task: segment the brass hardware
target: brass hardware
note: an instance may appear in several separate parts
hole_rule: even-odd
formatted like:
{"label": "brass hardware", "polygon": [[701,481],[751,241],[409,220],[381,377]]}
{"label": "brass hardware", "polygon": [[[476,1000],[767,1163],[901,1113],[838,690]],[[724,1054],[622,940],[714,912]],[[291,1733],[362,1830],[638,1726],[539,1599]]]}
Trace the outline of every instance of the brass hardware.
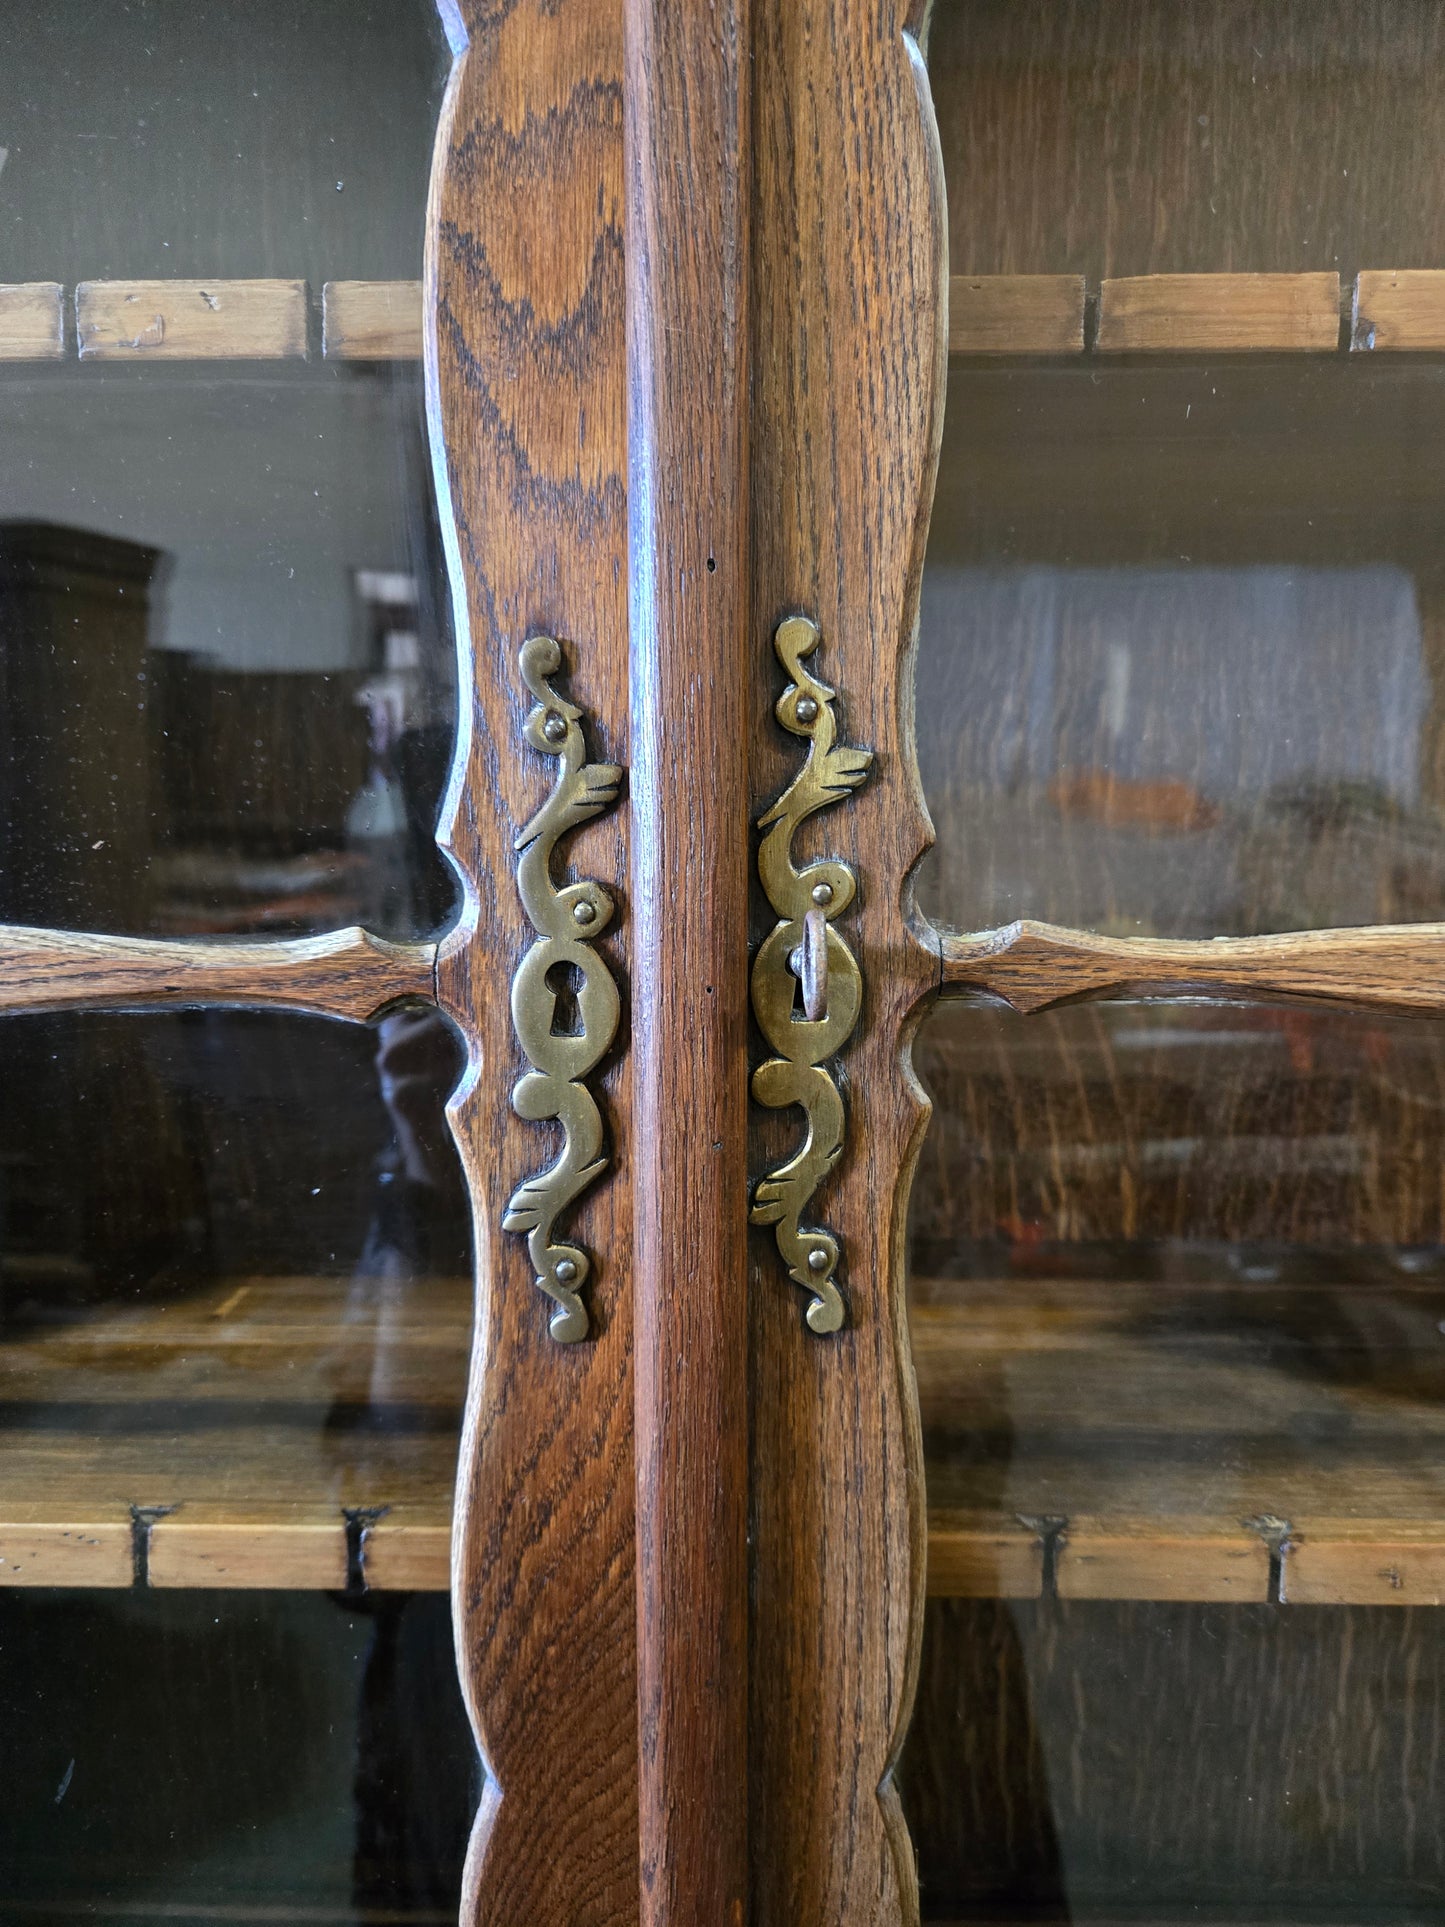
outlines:
{"label": "brass hardware", "polygon": [[[804,920],[804,941],[789,957],[789,968],[801,984],[805,1017],[810,1022],[818,1022],[825,1013],[827,992],[827,941],[826,922],[821,907],[809,908]],[[831,901],[832,893],[830,885],[818,885],[813,893],[815,904],[819,902],[818,891],[827,891],[823,902]]]}
{"label": "brass hardware", "polygon": [[[520,673],[537,701],[524,726],[525,739],[538,752],[559,756],[560,768],[553,792],[516,839],[518,893],[538,936],[520,963],[510,988],[514,1029],[534,1069],[520,1078],[512,1094],[513,1107],[523,1119],[560,1121],[564,1135],[561,1152],[551,1165],[520,1185],[507,1205],[503,1229],[526,1234],[538,1286],[556,1302],[548,1327],[558,1342],[575,1343],[588,1336],[589,1318],[581,1296],[591,1261],[581,1246],[553,1241],[554,1220],[600,1175],[608,1163],[600,1108],[582,1080],[596,1067],[616,1037],[620,1014],[620,992],[605,962],[591,946],[613,917],[614,901],[601,884],[589,880],[558,887],[551,872],[553,850],[562,836],[609,808],[619,796],[623,772],[614,765],[589,764],[581,726],[582,710],[558,695],[547,680],[563,666],[562,648],[551,636],[534,636],[520,651]],[[575,972],[577,1027],[566,1034],[555,1029],[559,993],[548,980],[559,965]]]}
{"label": "brass hardware", "polygon": [[[855,1027],[861,1003],[862,977],[856,958],[833,924],[855,898],[856,878],[849,864],[826,857],[795,869],[791,849],[794,833],[808,816],[843,799],[863,782],[873,760],[871,751],[836,745],[835,691],[803,666],[820,641],[818,627],[806,618],[792,617],[778,626],[774,649],[791,679],[774,710],[785,730],[810,742],[804,768],[760,820],[759,875],[771,905],[781,919],[759,949],[750,981],[756,1022],[777,1056],[766,1060],[753,1075],[752,1095],[767,1108],[801,1107],[808,1125],[804,1143],[794,1157],[761,1179],[754,1190],[751,1222],[774,1226],[777,1246],[791,1279],[811,1296],[805,1320],[818,1335],[836,1332],[844,1323],[845,1307],[835,1277],[842,1249],[834,1233],[802,1225],[802,1214],[816,1189],[842,1152],[845,1119],[841,1091],[823,1063],[839,1052]],[[800,1016],[795,1008],[799,982],[805,1006]]]}

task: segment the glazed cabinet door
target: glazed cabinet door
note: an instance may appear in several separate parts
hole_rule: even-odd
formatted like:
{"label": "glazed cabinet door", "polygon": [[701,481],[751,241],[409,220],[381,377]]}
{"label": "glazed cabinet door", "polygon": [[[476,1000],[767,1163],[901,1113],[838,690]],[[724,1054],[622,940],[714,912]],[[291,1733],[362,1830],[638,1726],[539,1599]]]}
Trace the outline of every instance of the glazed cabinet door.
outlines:
{"label": "glazed cabinet door", "polygon": [[[857,1023],[832,1063],[841,1142],[791,1249],[754,1257],[754,1748],[763,1773],[757,1920],[1412,1922],[1436,1916],[1445,1892],[1438,1772],[1445,1639],[1441,1469],[1445,1007],[1440,526],[1445,276],[1439,169],[1445,18],[1437,6],[936,0],[916,98],[870,118],[870,80],[902,70],[892,20],[875,69],[857,21],[837,123],[755,97],[759,208],[778,185],[776,236],[801,235],[797,279],[756,254],[755,325],[771,352],[754,376],[800,454],[754,460],[755,649],[775,631],[793,691],[761,729],[753,794],[765,808],[795,765],[802,701],[828,714],[831,794],[804,852],[855,868],[837,933],[862,972]],[[802,903],[776,903],[763,841],[760,878],[799,955],[787,1073],[757,1069],[754,1096],[798,1100],[811,1050]],[[773,51],[817,78],[829,7],[778,14]],[[941,456],[930,522],[929,345],[946,314]],[[854,993],[847,959],[827,936],[825,1008]],[[948,278],[927,282],[930,219]],[[787,1691],[820,1664],[826,1697]],[[793,616],[818,625],[801,667]]]}
{"label": "glazed cabinet door", "polygon": [[467,1059],[464,1035],[436,1006],[436,938],[457,924],[464,890],[433,839],[457,737],[459,670],[424,400],[422,285],[432,153],[454,56],[433,2],[106,6],[0,5],[0,1049],[0,1850],[5,1920],[439,1920],[454,1919],[483,1775],[459,1685],[449,1612],[451,1513],[474,1309],[469,1199],[443,1106]]}

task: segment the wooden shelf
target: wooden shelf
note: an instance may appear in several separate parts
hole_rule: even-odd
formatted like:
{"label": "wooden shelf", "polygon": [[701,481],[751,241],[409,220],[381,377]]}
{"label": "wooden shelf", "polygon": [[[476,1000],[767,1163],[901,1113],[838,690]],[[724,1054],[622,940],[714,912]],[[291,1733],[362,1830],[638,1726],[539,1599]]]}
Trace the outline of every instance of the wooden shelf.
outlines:
{"label": "wooden shelf", "polygon": [[937,1596],[1243,1601],[1307,1604],[1441,1604],[1445,1595],[1445,1288],[1401,1278],[1399,1284],[1291,1287],[1236,1281],[1215,1286],[1085,1281],[916,1281],[912,1322],[927,1452],[930,1592]]}
{"label": "wooden shelf", "polygon": [[[1335,273],[1150,275],[1104,279],[1095,293],[1097,320],[1093,350],[1099,354],[1197,354],[1376,352],[1445,352],[1445,270],[1361,271],[1350,294],[1348,329],[1342,334],[1342,291]],[[1087,289],[1084,277],[1069,275],[951,276],[949,353],[973,356],[1074,356],[1087,351]]]}
{"label": "wooden shelf", "polygon": [[[171,361],[256,361],[306,359],[311,343],[311,299],[306,282],[297,280],[191,280],[83,281],[74,290],[75,344],[66,348],[66,289],[55,283],[0,285],[0,362],[56,361],[74,352],[82,360]],[[422,352],[422,289],[417,281],[332,281],[321,292],[320,342],[324,358],[379,362],[420,360]]]}
{"label": "wooden shelf", "polygon": [[[1389,1285],[1169,1284],[1088,1280],[915,1280],[911,1321],[928,1458],[929,1590],[934,1596],[1311,1603],[1442,1603],[1445,1582],[1445,1286],[1402,1277]],[[448,1586],[451,1500],[471,1329],[471,1281],[435,1278],[391,1285],[309,1277],[230,1279],[169,1300],[0,1339],[0,1585],[343,1588],[359,1574],[375,1589],[441,1590]]]}
{"label": "wooden shelf", "polygon": [[227,1280],[156,1305],[94,1315],[50,1329],[0,1338],[0,1584],[64,1586],[173,1586],[342,1588],[359,1577],[377,1589],[440,1590],[448,1585],[451,1501],[471,1329],[471,1283],[464,1278],[395,1282],[270,1277]]}
{"label": "wooden shelf", "polygon": [[[0,284],[0,362],[56,361],[76,352],[83,360],[264,360],[305,358],[310,353],[312,300],[306,282],[285,280],[185,280],[84,282],[74,290],[75,344],[66,347],[66,289],[57,283]],[[1097,290],[1097,353],[1331,353],[1341,346],[1341,290],[1338,276],[1329,273],[1161,275],[1105,279]],[[1074,356],[1086,350],[1086,277],[1067,274],[951,277],[949,347],[954,355]],[[423,351],[421,282],[336,280],[325,283],[320,296],[320,349],[326,360],[419,361]],[[1360,273],[1351,293],[1348,346],[1355,351],[1445,352],[1445,270],[1373,270]]]}

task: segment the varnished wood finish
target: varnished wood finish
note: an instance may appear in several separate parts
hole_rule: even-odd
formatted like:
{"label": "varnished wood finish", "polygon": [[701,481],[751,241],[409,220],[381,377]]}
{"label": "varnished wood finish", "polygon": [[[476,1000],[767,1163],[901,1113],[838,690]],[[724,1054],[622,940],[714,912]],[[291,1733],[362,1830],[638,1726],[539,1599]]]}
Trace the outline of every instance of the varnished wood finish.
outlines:
{"label": "varnished wood finish", "polygon": [[159,281],[85,281],[75,291],[78,347],[83,359],[274,359],[304,357],[307,352],[307,285],[301,281],[273,280]]}
{"label": "varnished wood finish", "polygon": [[[532,700],[517,674],[520,645],[537,632],[560,638],[568,661],[564,690],[587,709],[594,758],[627,763],[626,451],[622,213],[622,17],[616,0],[522,0],[502,8],[469,0],[454,31],[459,53],[439,131],[428,239],[426,357],[434,452],[462,652],[463,729],[443,830],[468,889],[462,922],[440,953],[439,998],[467,1036],[471,1064],[449,1110],[473,1198],[478,1272],[477,1321],[458,1492],[453,1591],[464,1693],[490,1774],[469,1857],[461,1918],[488,1927],[599,1927],[637,1919],[637,1811],[632,1390],[632,1142],[626,1041],[599,1078],[614,1166],[568,1218],[568,1228],[593,1255],[590,1340],[566,1347],[552,1340],[522,1238],[500,1230],[507,1197],[539,1161],[538,1129],[513,1115],[509,1092],[525,1064],[512,1032],[506,985],[532,935],[516,890],[514,838],[550,790],[555,764],[526,748],[520,730]],[[625,989],[630,936],[624,808],[594,821],[570,840],[560,869],[598,878],[621,899],[603,946]]]}
{"label": "varnished wood finish", "polygon": [[63,288],[57,283],[0,284],[0,361],[60,360],[65,353]]}
{"label": "varnished wood finish", "polygon": [[327,281],[323,290],[323,354],[328,358],[372,360],[420,359],[422,352],[422,287],[418,282]]}
{"label": "varnished wood finish", "polygon": [[1251,351],[1326,352],[1337,348],[1340,330],[1340,288],[1337,274],[1200,274],[1107,278],[1101,286],[1097,345],[1100,352],[1178,352],[1227,353]]}
{"label": "varnished wood finish", "polygon": [[1390,1009],[1445,1010],[1445,924],[1420,924],[1313,931],[1272,936],[1202,940],[1114,938],[1023,920],[996,931],[967,936],[939,935],[941,985],[945,991],[965,988],[989,990],[1021,1012],[1035,1011],[1070,998],[1150,986],[1233,995],[1249,993],[1325,998]]}
{"label": "varnished wood finish", "polygon": [[282,1008],[363,1022],[404,999],[433,1000],[436,945],[428,943],[390,943],[355,927],[310,938],[227,942],[154,940],[0,925],[0,1012],[38,1012],[73,1007],[100,1009],[219,1006]]}
{"label": "varnished wood finish", "polygon": [[861,961],[864,1015],[842,1061],[849,1102],[844,1158],[816,1196],[817,1215],[842,1236],[847,1325],[835,1338],[812,1336],[765,1232],[755,1234],[751,1285],[753,1450],[752,1919],[757,1927],[850,1927],[915,1918],[913,1859],[891,1778],[911,1702],[924,1585],[921,1459],[903,1293],[902,1243],[909,1179],[928,1111],[907,1064],[913,1011],[936,980],[936,961],[909,935],[910,872],[930,836],[917,786],[909,717],[917,597],[937,449],[946,358],[943,190],[927,80],[915,38],[922,9],[852,0],[768,0],[755,14],[755,159],[752,496],[754,805],[766,805],[794,775],[797,743],[775,724],[771,634],[781,615],[803,611],[821,627],[816,672],[838,689],[845,738],[877,754],[867,785],[810,829],[806,855],[829,853],[857,866],[860,897],[839,926]]}
{"label": "varnished wood finish", "polygon": [[747,287],[749,0],[696,10],[668,0],[626,0],[629,420],[633,666],[635,1238],[641,1917],[646,1927],[742,1926],[748,1877],[747,1655],[747,919],[746,758],[749,718]]}
{"label": "varnished wood finish", "polygon": [[949,351],[958,354],[1074,354],[1084,349],[1085,283],[1081,275],[973,276],[953,275],[949,287]]}
{"label": "varnished wood finish", "polygon": [[1445,350],[1445,270],[1430,270],[1366,271],[1357,277],[1353,301],[1351,347],[1357,351]]}

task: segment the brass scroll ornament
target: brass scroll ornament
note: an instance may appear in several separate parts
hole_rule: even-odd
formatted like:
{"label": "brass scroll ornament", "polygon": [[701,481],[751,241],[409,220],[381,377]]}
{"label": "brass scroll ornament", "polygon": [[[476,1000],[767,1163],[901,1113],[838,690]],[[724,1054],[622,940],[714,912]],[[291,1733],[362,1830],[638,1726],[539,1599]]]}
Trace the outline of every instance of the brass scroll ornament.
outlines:
{"label": "brass scroll ornament", "polygon": [[[557,1341],[574,1344],[588,1336],[589,1318],[581,1294],[590,1270],[590,1258],[579,1245],[554,1241],[554,1221],[607,1168],[602,1117],[594,1097],[581,1080],[594,1070],[614,1040],[621,1014],[617,983],[592,945],[613,917],[614,901],[600,883],[589,880],[558,887],[550,871],[554,849],[562,836],[609,808],[619,796],[623,772],[615,765],[589,764],[581,726],[582,710],[558,695],[548,679],[563,666],[560,644],[550,636],[529,638],[520,652],[520,673],[537,701],[523,728],[531,747],[561,760],[557,782],[549,798],[517,837],[519,893],[538,935],[517,969],[510,994],[514,1028],[534,1069],[520,1078],[512,1094],[513,1107],[525,1120],[561,1122],[565,1139],[557,1160],[516,1189],[502,1222],[507,1231],[525,1233],[538,1287],[556,1302],[548,1326]],[[556,1028],[559,993],[552,976],[559,966],[572,967],[577,1023],[569,1032]]]}
{"label": "brass scroll ornament", "polygon": [[[774,1226],[777,1246],[792,1281],[813,1296],[804,1316],[817,1334],[835,1333],[844,1323],[845,1305],[835,1277],[841,1254],[838,1237],[826,1230],[802,1225],[802,1215],[815,1190],[840,1156],[844,1138],[844,1104],[834,1077],[822,1066],[842,1048],[858,1020],[862,987],[861,970],[848,944],[831,923],[853,902],[857,880],[847,863],[826,858],[795,869],[791,849],[794,833],[808,816],[843,799],[863,782],[873,759],[870,751],[836,745],[835,691],[804,667],[820,641],[817,625],[799,616],[782,622],[774,637],[775,652],[792,679],[774,709],[784,729],[809,741],[808,756],[798,776],[760,821],[759,878],[780,921],[763,943],[754,962],[751,984],[754,1015],[769,1045],[777,1052],[753,1073],[752,1095],[767,1108],[802,1107],[808,1126],[804,1144],[794,1157],[764,1177],[755,1188],[751,1216],[753,1223]],[[807,991],[803,1010],[798,1008],[800,986]]]}

